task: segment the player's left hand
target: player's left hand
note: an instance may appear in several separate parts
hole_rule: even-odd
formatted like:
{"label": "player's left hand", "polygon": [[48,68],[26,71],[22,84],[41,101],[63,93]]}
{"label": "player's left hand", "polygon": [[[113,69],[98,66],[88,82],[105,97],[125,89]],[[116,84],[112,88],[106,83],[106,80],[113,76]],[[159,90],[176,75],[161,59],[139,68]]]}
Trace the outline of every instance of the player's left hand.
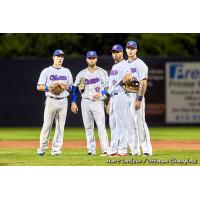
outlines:
{"label": "player's left hand", "polygon": [[109,114],[110,114],[110,101],[106,106],[105,104],[106,113]]}
{"label": "player's left hand", "polygon": [[62,89],[59,83],[52,83],[49,88],[49,92],[50,92],[55,95],[59,95],[62,91]]}
{"label": "player's left hand", "polygon": [[138,101],[138,99],[135,103],[135,110],[139,110],[141,106],[141,101]]}
{"label": "player's left hand", "polygon": [[65,91],[66,89],[67,91],[68,86],[65,84],[61,83],[59,84],[62,90],[61,92]]}
{"label": "player's left hand", "polygon": [[77,114],[78,111],[78,107],[76,103],[72,103],[71,106],[71,111],[75,114]]}
{"label": "player's left hand", "polygon": [[102,95],[101,93],[97,93],[92,97],[95,99],[99,99],[103,96]]}

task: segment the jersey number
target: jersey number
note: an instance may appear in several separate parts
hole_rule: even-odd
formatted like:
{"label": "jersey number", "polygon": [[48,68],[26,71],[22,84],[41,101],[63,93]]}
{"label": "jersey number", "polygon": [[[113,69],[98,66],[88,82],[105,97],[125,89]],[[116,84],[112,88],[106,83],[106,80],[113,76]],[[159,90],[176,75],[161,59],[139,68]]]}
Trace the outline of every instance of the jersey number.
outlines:
{"label": "jersey number", "polygon": [[100,92],[100,87],[96,87],[95,90],[96,92]]}

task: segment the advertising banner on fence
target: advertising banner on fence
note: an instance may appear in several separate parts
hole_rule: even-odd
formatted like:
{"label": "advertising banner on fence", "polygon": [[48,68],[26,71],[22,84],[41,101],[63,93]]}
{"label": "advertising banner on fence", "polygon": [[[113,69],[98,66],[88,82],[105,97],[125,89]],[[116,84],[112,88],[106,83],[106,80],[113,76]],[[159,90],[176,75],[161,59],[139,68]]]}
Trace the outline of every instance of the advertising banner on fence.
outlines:
{"label": "advertising banner on fence", "polygon": [[200,123],[200,62],[167,62],[166,65],[166,123],[191,124],[195,124]]}

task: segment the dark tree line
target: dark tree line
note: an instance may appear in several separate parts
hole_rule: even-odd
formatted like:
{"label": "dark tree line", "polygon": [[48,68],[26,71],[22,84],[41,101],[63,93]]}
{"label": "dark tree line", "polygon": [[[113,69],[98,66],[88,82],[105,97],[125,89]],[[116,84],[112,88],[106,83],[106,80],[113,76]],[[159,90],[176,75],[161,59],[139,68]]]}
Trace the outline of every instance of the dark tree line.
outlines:
{"label": "dark tree line", "polygon": [[145,33],[143,34],[139,33],[135,34],[127,33],[81,33],[82,34],[76,33],[18,33],[16,34],[0,34],[0,57],[4,58],[25,57],[49,57],[55,49],[63,49],[67,55],[72,57],[81,56],[85,55],[86,51],[91,50],[96,50],[99,55],[110,55],[111,48],[114,44],[118,43],[124,46],[128,40],[135,40],[138,42],[139,56],[160,56],[164,57],[169,56],[185,56],[183,57],[200,56],[200,34],[196,33],[189,34],[189,33],[180,34],[172,33],[167,34],[157,33]]}

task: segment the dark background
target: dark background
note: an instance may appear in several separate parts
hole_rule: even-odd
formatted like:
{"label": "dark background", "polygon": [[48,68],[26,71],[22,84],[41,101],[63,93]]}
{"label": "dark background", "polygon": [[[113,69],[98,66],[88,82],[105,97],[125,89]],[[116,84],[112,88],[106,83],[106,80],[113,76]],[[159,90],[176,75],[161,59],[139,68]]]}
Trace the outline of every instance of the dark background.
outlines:
{"label": "dark background", "polygon": [[[171,61],[200,61],[200,34],[0,34],[0,63],[1,73],[0,84],[1,90],[0,107],[0,126],[41,126],[43,122],[43,117],[45,94],[36,90],[37,82],[41,71],[46,67],[52,64],[52,54],[55,49],[63,49],[67,55],[63,66],[69,68],[72,73],[74,79],[79,71],[86,67],[85,54],[88,50],[96,50],[99,56],[98,65],[108,71],[111,69],[113,62],[110,51],[111,47],[117,43],[125,45],[128,40],[136,40],[138,43],[138,56],[145,61],[149,68],[149,82],[146,97],[146,120],[149,125],[166,125],[165,122],[165,63]],[[71,113],[69,103],[68,117],[67,115],[66,126],[82,126],[81,111],[76,115]],[[158,70],[163,72],[161,81],[153,78]],[[159,113],[152,109],[152,105],[160,105],[162,108]],[[80,108],[80,96],[78,103]]]}

